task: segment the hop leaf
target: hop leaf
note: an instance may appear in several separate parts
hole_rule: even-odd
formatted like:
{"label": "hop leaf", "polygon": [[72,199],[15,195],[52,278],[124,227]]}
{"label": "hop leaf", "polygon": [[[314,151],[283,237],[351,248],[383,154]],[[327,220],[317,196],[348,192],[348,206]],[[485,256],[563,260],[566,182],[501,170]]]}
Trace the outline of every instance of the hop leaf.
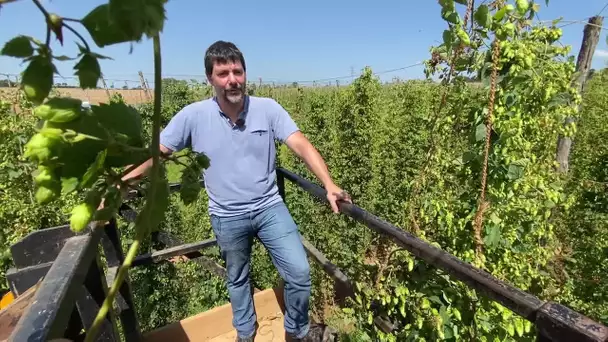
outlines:
{"label": "hop leaf", "polygon": [[441,13],[442,18],[448,22],[457,25],[461,23],[461,21],[460,17],[458,13],[454,11],[443,9]]}
{"label": "hop leaf", "polygon": [[[163,173],[157,180],[157,189],[153,198],[148,198],[142,210],[137,217],[135,222],[136,226],[145,229],[149,232],[153,232],[157,230],[159,225],[164,219],[166,210],[169,204],[170,192],[168,181]],[[164,170],[162,166],[160,170]],[[147,217],[150,219],[146,221]]]}
{"label": "hop leaf", "polygon": [[98,153],[96,158],[94,162],[90,165],[86,172],[83,176],[80,182],[80,187],[85,188],[92,186],[95,181],[100,173],[102,172],[106,157],[108,151],[104,149],[104,150]]}
{"label": "hop leaf", "polygon": [[100,47],[116,44],[133,40],[131,37],[122,32],[119,26],[110,19],[109,4],[104,4],[95,8],[84,17],[81,21],[83,25],[87,30],[96,44]]}
{"label": "hop leaf", "polygon": [[110,187],[107,192],[104,198],[104,205],[103,209],[97,211],[94,216],[94,219],[100,221],[106,221],[111,219],[115,215],[119,208],[122,203],[122,193],[118,188],[114,187]]}
{"label": "hop leaf", "polygon": [[107,4],[98,6],[85,16],[81,21],[97,45],[101,47],[131,41],[139,42],[145,33],[150,38],[162,30],[166,18],[164,6],[167,0],[112,0]]}
{"label": "hop leaf", "polygon": [[491,27],[492,23],[492,19],[490,15],[489,14],[489,9],[487,5],[480,5],[477,9],[474,14],[474,18],[478,25],[482,26],[484,28],[488,29]]}
{"label": "hop leaf", "polygon": [[105,129],[115,134],[121,134],[127,137],[126,141],[124,143],[137,147],[142,147],[144,143],[142,132],[142,123],[140,113],[132,107],[122,103],[113,103],[109,104],[103,104],[90,106],[97,119]]}
{"label": "hop leaf", "polygon": [[140,113],[132,107],[122,103],[92,105],[92,110],[96,119],[103,127],[117,142],[109,146],[106,161],[107,166],[120,167],[131,164],[141,162],[147,157],[149,157],[149,149],[144,152],[125,149],[125,147],[131,147],[140,148],[144,146],[144,141],[142,133],[142,123]]}
{"label": "hop leaf", "polygon": [[1,51],[1,54],[12,57],[23,58],[30,57],[34,51],[29,38],[25,36],[18,36],[5,43],[5,44]]}
{"label": "hop leaf", "polygon": [[133,40],[139,41],[145,33],[149,38],[162,31],[166,17],[164,6],[167,0],[109,0],[109,9],[112,20],[118,25],[123,32]]}
{"label": "hop leaf", "polygon": [[205,169],[209,168],[210,164],[210,161],[206,154],[200,153],[198,153],[195,158],[196,162],[200,168]]}
{"label": "hop leaf", "polygon": [[443,39],[444,43],[446,46],[450,46],[452,44],[453,40],[453,34],[451,30],[444,30],[443,35]]}
{"label": "hop leaf", "polygon": [[55,70],[55,68],[49,57],[44,57],[40,55],[32,58],[28,66],[24,71],[21,83],[21,89],[25,92],[26,98],[37,105],[41,104],[48,95],[49,94],[53,84],[53,77]]}
{"label": "hop leaf", "polygon": [[198,168],[188,167],[183,170],[181,179],[180,196],[181,200],[187,205],[191,204],[197,200],[201,189],[200,181],[199,179],[200,173]]}
{"label": "hop leaf", "polygon": [[74,69],[76,70],[75,75],[77,75],[79,79],[80,86],[82,89],[93,88],[97,88],[97,83],[101,75],[101,69],[97,58],[93,54],[85,53],[78,63],[75,65]]}
{"label": "hop leaf", "polygon": [[439,3],[443,10],[450,11],[455,11],[454,0],[439,0]]}

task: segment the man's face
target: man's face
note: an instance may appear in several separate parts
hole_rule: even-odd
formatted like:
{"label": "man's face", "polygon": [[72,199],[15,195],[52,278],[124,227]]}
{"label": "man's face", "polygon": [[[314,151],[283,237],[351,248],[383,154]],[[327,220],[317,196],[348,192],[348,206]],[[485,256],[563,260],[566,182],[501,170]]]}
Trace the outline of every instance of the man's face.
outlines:
{"label": "man's face", "polygon": [[215,89],[217,96],[222,97],[231,103],[236,104],[240,103],[242,101],[245,94],[246,82],[246,75],[242,65],[239,61],[235,62],[228,61],[230,62],[223,64],[216,62],[215,61],[212,73],[209,77],[209,80]]}

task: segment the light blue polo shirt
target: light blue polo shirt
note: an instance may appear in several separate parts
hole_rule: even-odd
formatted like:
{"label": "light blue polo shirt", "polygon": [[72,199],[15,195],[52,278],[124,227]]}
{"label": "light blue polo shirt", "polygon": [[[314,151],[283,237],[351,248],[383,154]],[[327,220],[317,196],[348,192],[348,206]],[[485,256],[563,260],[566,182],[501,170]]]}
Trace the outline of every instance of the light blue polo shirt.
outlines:
{"label": "light blue polo shirt", "polygon": [[231,216],[243,214],[271,205],[281,200],[276,182],[275,163],[276,155],[275,140],[283,142],[299,128],[283,107],[273,99],[246,95],[244,110],[240,115],[236,125],[232,125],[228,117],[222,113],[215,97],[190,104],[177,113],[162,131],[160,137],[160,143],[175,152],[190,147],[193,151],[205,153],[210,158],[210,167],[203,172],[205,186],[209,199],[209,214],[219,216]]}

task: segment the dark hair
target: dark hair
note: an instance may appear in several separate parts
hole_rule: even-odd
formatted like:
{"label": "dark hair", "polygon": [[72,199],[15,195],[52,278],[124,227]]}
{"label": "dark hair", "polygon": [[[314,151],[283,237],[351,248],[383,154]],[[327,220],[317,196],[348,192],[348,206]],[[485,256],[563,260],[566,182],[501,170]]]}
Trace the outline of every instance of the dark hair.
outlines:
{"label": "dark hair", "polygon": [[212,44],[206,51],[204,61],[206,73],[207,75],[211,75],[213,70],[213,65],[217,62],[221,63],[234,62],[240,61],[243,67],[244,71],[246,71],[245,61],[243,56],[240,50],[233,43],[219,40]]}

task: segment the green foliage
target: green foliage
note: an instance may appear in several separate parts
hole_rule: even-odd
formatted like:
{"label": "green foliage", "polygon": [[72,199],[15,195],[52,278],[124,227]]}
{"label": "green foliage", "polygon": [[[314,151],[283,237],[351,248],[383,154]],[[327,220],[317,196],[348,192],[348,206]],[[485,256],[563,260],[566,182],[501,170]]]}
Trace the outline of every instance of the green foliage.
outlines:
{"label": "green foliage", "polygon": [[[527,21],[538,11],[538,4],[519,1],[497,8],[482,4],[472,10],[473,30],[463,24],[466,1],[441,0],[441,15],[449,26],[443,33],[443,44],[431,50],[434,58],[427,63],[426,74],[440,77],[441,82],[419,81],[381,85],[368,67],[350,86],[317,88],[248,86],[249,94],[276,98],[289,112],[325,158],[336,182],[352,194],[355,204],[522,289],[547,300],[558,300],[604,323],[608,319],[606,271],[607,167],[606,125],[602,119],[608,107],[604,94],[608,86],[607,72],[598,73],[586,89],[579,124],[562,126],[565,116],[577,116],[581,98],[571,87],[574,65],[568,49],[557,42],[562,32],[556,27],[531,27]],[[94,87],[100,77],[99,58],[108,58],[93,52],[83,38],[77,58],[54,56],[49,44],[19,35],[4,46],[1,53],[27,62],[22,84],[23,107],[34,114],[15,115],[6,101],[0,104],[0,214],[3,273],[10,264],[8,245],[33,230],[63,223],[71,216],[76,231],[92,220],[112,217],[122,202],[119,178],[131,164],[148,158],[159,150],[149,143],[180,109],[212,94],[209,86],[169,79],[154,83],[162,92],[160,107],[149,103],[134,107],[115,94],[109,103],[82,109],[78,100],[54,95],[50,85],[56,62],[72,60],[82,88]],[[357,283],[357,298],[344,310],[326,320],[344,328],[344,340],[370,341],[471,340],[534,340],[531,324],[442,272],[379,237],[365,226],[333,213],[287,181],[287,203],[304,236]],[[207,198],[196,178],[213,161],[186,150],[165,162],[137,189],[152,196],[132,203],[139,213],[136,228],[121,221],[124,249],[135,244],[143,253],[160,247],[141,238],[156,229],[172,234],[186,243],[213,237],[207,214]],[[224,282],[195,263],[170,263],[130,270],[138,314],[146,331],[228,302]],[[94,9],[80,21],[98,47],[153,37],[163,29],[164,1],[111,1]],[[276,285],[279,277],[262,245],[255,244],[252,263],[253,285],[262,289]],[[313,311],[321,316],[332,303],[332,281],[313,263]],[[575,135],[571,175],[564,180],[555,173],[555,147],[558,135]],[[479,232],[474,224],[483,173],[486,141],[489,136],[486,195],[488,203]],[[278,164],[310,179],[315,177],[285,146],[278,147]],[[495,102],[489,105],[493,61],[490,37],[499,37]],[[372,323],[373,317],[383,315],[397,326],[393,334],[385,335]],[[182,182],[181,191],[168,195],[167,182]],[[56,18],[50,28],[57,36],[66,23]],[[205,256],[221,264],[217,249],[210,249]],[[101,196],[105,209],[96,210]],[[475,234],[481,236],[481,246],[476,245]],[[477,82],[465,83],[472,73]]]}
{"label": "green foliage", "polygon": [[[83,89],[95,87],[101,74],[98,58],[108,58],[92,51],[88,43],[80,33],[55,13],[49,13],[39,1],[34,0],[36,7],[43,15],[47,26],[45,43],[30,39],[37,46],[34,50],[22,35],[11,39],[2,49],[3,55],[21,59],[26,65],[20,85],[27,99],[38,107],[33,110],[39,120],[24,147],[23,155],[37,171],[33,176],[36,187],[36,202],[41,206],[48,206],[65,196],[75,194],[81,197],[81,202],[71,207],[70,226],[74,232],[81,232],[93,221],[114,216],[121,203],[124,188],[132,187],[144,192],[145,202],[135,220],[133,244],[129,247],[124,263],[129,265],[137,254],[141,243],[163,221],[169,202],[169,186],[164,170],[164,158],[160,158],[159,138],[161,126],[161,102],[156,100],[151,118],[151,132],[148,145],[144,140],[140,112],[120,101],[91,106],[90,110],[82,108],[80,100],[65,98],[49,98],[56,69],[53,59],[64,62],[75,59],[64,56],[54,56],[50,40],[52,31],[63,45],[63,28],[68,29],[80,39],[83,45],[78,44],[80,60],[73,67]],[[100,47],[128,41],[139,42],[145,36],[153,39],[155,72],[155,96],[160,100],[161,94],[160,34],[165,20],[165,0],[144,1],[140,0],[110,0],[108,4],[100,5],[79,21]],[[152,163],[150,173],[143,185],[126,184],[124,178],[132,170],[131,165],[138,165],[151,157]],[[105,316],[112,306],[116,293],[110,291],[84,340],[89,341],[96,335]],[[126,277],[128,268],[122,267],[116,275],[113,287],[119,286]],[[196,170],[200,171],[206,167],[197,157]],[[98,220],[90,229],[97,229],[101,225]]]}
{"label": "green foliage", "polygon": [[576,134],[570,160],[571,173],[568,182],[568,193],[576,199],[570,211],[561,215],[555,220],[559,222],[557,233],[564,242],[564,247],[557,251],[555,263],[558,268],[554,275],[562,282],[564,287],[572,288],[572,292],[565,292],[558,298],[568,305],[608,325],[608,280],[605,276],[608,272],[608,266],[605,262],[608,256],[608,197],[607,193],[608,183],[608,126],[605,119],[608,108],[608,99],[605,95],[608,84],[608,69],[602,69],[585,85],[582,109],[576,125]]}
{"label": "green foliage", "polygon": [[[450,59],[428,61],[428,76],[442,72],[443,90],[448,94],[443,104],[438,95],[428,116],[421,113],[431,132],[404,130],[399,137],[390,136],[390,126],[370,138],[377,141],[377,166],[371,174],[378,178],[374,183],[375,211],[461,258],[522,289],[546,299],[551,299],[564,290],[550,274],[554,270],[552,262],[559,244],[554,233],[555,223],[549,220],[552,209],[567,210],[572,203],[555,171],[555,149],[558,133],[572,133],[572,127],[561,128],[565,117],[574,114],[580,98],[570,84],[574,70],[573,60],[567,57],[568,49],[554,43],[562,32],[558,29],[530,27],[508,6],[491,10],[484,8],[474,10],[477,27],[471,32],[458,17],[453,1],[442,2],[442,16],[448,23],[448,29],[444,34],[444,44],[432,49],[432,53],[456,58],[452,72]],[[412,259],[406,253],[392,251],[386,266],[380,258],[376,272],[380,272],[380,284],[374,285],[377,273],[360,279],[361,290],[355,314],[362,329],[374,331],[380,340],[450,339],[455,338],[479,340],[533,338],[530,328],[520,319],[426,264]],[[494,66],[491,49],[486,49],[491,30],[500,38],[497,63],[496,98],[492,105],[491,126],[488,122],[488,95],[491,90],[490,72]],[[477,202],[484,165],[485,145],[488,138],[487,185],[484,189],[489,206],[481,214],[483,225],[478,232],[474,220],[479,209]],[[399,326],[394,334],[386,337],[372,325],[370,318],[383,313]],[[400,146],[400,139],[421,143],[411,155],[392,153],[389,144]],[[469,86],[459,74],[477,73],[482,86]],[[401,159],[415,162],[422,151],[427,151],[408,175]],[[391,176],[400,177],[401,184],[387,181]],[[472,49],[454,53],[466,45]],[[482,246],[474,239],[479,234]]]}
{"label": "green foliage", "polygon": [[25,36],[18,36],[6,42],[0,53],[4,55],[12,57],[23,58],[28,57],[32,55],[34,51],[31,45],[29,37]]}
{"label": "green foliage", "polygon": [[[36,199],[36,189],[32,178],[37,168],[23,157],[25,146],[30,136],[35,133],[35,128],[36,119],[32,116],[26,116],[13,113],[10,103],[0,99],[0,201],[2,205],[0,209],[0,226],[2,230],[0,236],[1,255],[0,264],[0,275],[3,280],[0,289],[3,293],[9,289],[4,274],[11,265],[9,246],[34,230],[64,224],[66,220],[65,215],[68,207],[75,204],[76,196],[66,196],[48,205],[40,206]],[[30,104],[24,100],[21,106],[27,108]]]}

